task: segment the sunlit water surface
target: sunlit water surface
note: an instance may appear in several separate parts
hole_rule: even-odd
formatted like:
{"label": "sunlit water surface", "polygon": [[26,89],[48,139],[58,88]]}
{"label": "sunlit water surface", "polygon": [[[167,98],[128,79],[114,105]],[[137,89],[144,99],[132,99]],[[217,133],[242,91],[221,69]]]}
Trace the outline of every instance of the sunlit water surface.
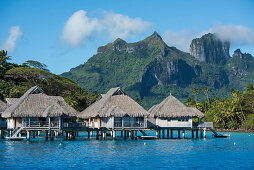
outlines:
{"label": "sunlit water surface", "polygon": [[[86,169],[151,169],[160,168],[187,169],[191,168],[206,169],[254,169],[254,133],[231,133],[230,138],[222,139],[215,139],[209,132],[206,139],[164,139],[156,140],[125,140],[119,139],[115,141],[111,140],[100,141],[92,140],[86,140],[82,139],[82,135],[76,141],[67,141],[62,139],[58,139],[54,141],[45,141],[44,138],[38,139],[33,139],[29,142],[25,141],[12,141],[0,140],[0,169],[65,169],[69,168]],[[190,132],[187,132],[187,137],[190,137]]]}

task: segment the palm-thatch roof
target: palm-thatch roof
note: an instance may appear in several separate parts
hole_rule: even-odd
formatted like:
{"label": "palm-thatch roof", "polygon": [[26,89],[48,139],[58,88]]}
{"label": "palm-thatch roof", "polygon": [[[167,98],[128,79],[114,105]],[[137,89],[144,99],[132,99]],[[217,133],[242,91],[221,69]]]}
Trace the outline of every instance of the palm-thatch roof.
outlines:
{"label": "palm-thatch roof", "polygon": [[0,101],[0,115],[6,110],[7,106],[7,104],[1,100]]}
{"label": "palm-thatch roof", "polygon": [[139,117],[148,116],[149,114],[146,110],[131,98],[125,94],[125,92],[119,87],[115,88],[113,88],[109,90],[106,94],[101,95],[101,98],[90,106],[80,113],[78,117],[82,118],[97,117],[107,117],[111,116],[118,117],[128,116],[135,117]]}
{"label": "palm-thatch roof", "polygon": [[25,93],[25,94],[9,107],[3,112],[2,117],[7,117],[5,118],[12,117],[46,117],[48,116],[53,117],[57,117],[61,115],[73,116],[77,116],[77,111],[67,104],[64,99],[60,96],[49,96],[45,94],[44,93],[39,87],[35,86],[31,88]]}
{"label": "palm-thatch roof", "polygon": [[204,117],[204,114],[199,111],[195,108],[187,107],[172,95],[171,94],[159,104],[156,105],[151,108],[150,108],[148,112],[152,115],[149,116],[154,117],[168,117],[172,118],[181,117],[197,117],[201,118]]}
{"label": "palm-thatch roof", "polygon": [[19,99],[20,98],[7,98],[5,99],[7,103],[7,107],[9,107],[13,104],[17,102]]}

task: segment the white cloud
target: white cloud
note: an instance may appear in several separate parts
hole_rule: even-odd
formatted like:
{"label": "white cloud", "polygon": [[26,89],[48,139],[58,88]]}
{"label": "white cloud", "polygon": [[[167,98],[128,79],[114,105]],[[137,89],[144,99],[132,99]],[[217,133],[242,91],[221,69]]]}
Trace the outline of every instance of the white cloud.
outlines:
{"label": "white cloud", "polygon": [[227,40],[234,44],[254,45],[254,30],[243,26],[241,25],[235,25],[229,24],[231,25],[222,25],[213,27],[207,31],[204,32],[206,32],[217,33],[219,37],[223,40]]}
{"label": "white cloud", "polygon": [[22,36],[22,32],[19,26],[15,26],[11,27],[8,39],[5,41],[1,47],[2,49],[10,52],[14,51],[14,50],[16,46],[17,40]]}
{"label": "white cloud", "polygon": [[82,42],[86,42],[89,38],[94,37],[98,35],[99,32],[110,37],[108,38],[127,38],[134,35],[138,35],[144,33],[148,28],[152,26],[152,24],[144,21],[140,18],[131,18],[127,16],[120,14],[111,13],[107,12],[103,12],[103,18],[90,18],[87,16],[87,12],[83,10],[79,10],[72,15],[67,21],[64,26],[62,35],[62,39],[68,43],[73,46],[79,46]]}
{"label": "white cloud", "polygon": [[174,46],[181,50],[186,51],[184,52],[189,52],[189,47],[191,43],[192,39],[199,37],[207,33],[216,33],[219,37],[220,39],[230,41],[230,43],[234,46],[250,45],[254,45],[254,30],[243,26],[241,25],[235,25],[229,24],[231,25],[221,25],[215,26],[207,30],[202,31],[198,33],[198,32],[193,31],[185,29],[178,32],[173,32],[175,31],[168,30],[163,34],[163,38],[166,43],[170,46]]}
{"label": "white cloud", "polygon": [[189,51],[189,47],[192,40],[195,36],[197,34],[193,31],[191,31],[186,29],[179,32],[175,32],[171,30],[166,30],[162,37],[163,37],[163,39],[167,44],[167,45],[176,47],[181,50],[184,51],[188,52]]}
{"label": "white cloud", "polygon": [[98,28],[99,24],[97,19],[95,19],[87,17],[86,12],[87,11],[79,10],[72,15],[65,24],[63,30],[62,38],[73,46],[75,46],[79,45],[82,41],[86,41],[89,37],[90,38],[94,31],[98,30]]}
{"label": "white cloud", "polygon": [[105,28],[113,38],[127,38],[131,35],[140,34],[144,33],[147,29],[148,28],[152,26],[153,25],[149,22],[142,21],[142,19],[140,18],[130,18],[130,17],[119,14],[111,13],[106,13],[105,17],[103,18],[103,22],[101,23],[106,26]]}

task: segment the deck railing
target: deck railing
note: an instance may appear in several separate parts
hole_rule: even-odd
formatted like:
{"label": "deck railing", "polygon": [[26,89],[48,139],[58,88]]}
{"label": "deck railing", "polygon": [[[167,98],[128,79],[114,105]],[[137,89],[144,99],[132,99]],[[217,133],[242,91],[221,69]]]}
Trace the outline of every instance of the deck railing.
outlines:
{"label": "deck railing", "polygon": [[64,122],[63,125],[64,128],[85,128],[86,127],[86,123],[84,122]]}
{"label": "deck railing", "polygon": [[193,127],[194,126],[201,128],[213,128],[213,122],[197,122],[199,123],[194,123]]}
{"label": "deck railing", "polygon": [[135,127],[133,128],[138,127],[145,127],[145,125],[144,121],[122,121],[124,122],[120,121],[114,121],[114,128],[131,128]]}
{"label": "deck railing", "polygon": [[57,128],[61,127],[59,125],[59,121],[51,121],[49,124],[49,121],[23,121],[22,123],[22,127],[29,128],[27,127],[32,128]]}

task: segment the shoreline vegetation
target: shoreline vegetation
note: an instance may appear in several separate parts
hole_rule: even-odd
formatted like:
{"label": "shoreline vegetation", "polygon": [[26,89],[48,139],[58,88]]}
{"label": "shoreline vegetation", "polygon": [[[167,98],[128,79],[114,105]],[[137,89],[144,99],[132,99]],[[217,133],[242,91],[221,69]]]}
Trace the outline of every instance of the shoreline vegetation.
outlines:
{"label": "shoreline vegetation", "polygon": [[[7,62],[12,58],[7,55],[7,51],[2,50],[0,53],[0,99],[9,98],[19,98],[23,93],[31,87],[37,85],[41,87],[48,95],[57,96],[62,96],[68,104],[78,111],[82,111],[97,100],[99,96],[98,92],[89,93],[78,85],[73,81],[67,78],[50,73],[45,64],[35,61],[29,60],[21,65]],[[214,100],[209,98],[209,88],[204,88],[202,92],[206,97],[206,101],[197,101],[197,94],[200,92],[196,89],[193,89],[193,98],[188,98],[187,106],[195,107],[206,115],[203,121],[214,123],[214,127],[219,131],[232,132],[254,132],[254,89],[253,84],[249,83],[244,92],[236,91],[231,88],[231,97],[220,99],[217,96]],[[140,98],[135,100],[140,104]]]}
{"label": "shoreline vegetation", "polygon": [[195,107],[205,114],[204,121],[210,121],[214,123],[214,128],[218,129],[218,130],[222,129],[222,131],[254,131],[254,84],[248,83],[246,87],[244,92],[236,91],[232,88],[230,92],[231,96],[232,97],[220,99],[217,97],[214,99],[210,99],[208,95],[209,95],[209,90],[206,88],[203,89],[203,92],[206,97],[206,101],[197,102],[196,95],[199,93],[197,89],[193,89],[194,99],[189,97],[187,104],[188,106]]}

